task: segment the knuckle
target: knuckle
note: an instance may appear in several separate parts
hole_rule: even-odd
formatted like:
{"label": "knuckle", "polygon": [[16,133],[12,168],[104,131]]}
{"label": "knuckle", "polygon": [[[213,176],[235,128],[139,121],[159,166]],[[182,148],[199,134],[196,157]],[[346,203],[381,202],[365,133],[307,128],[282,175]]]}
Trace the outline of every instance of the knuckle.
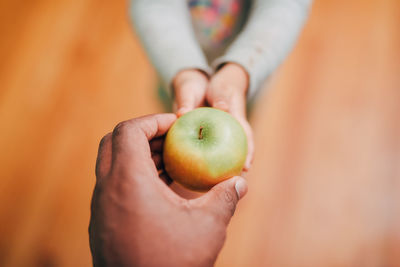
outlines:
{"label": "knuckle", "polygon": [[218,190],[217,193],[219,197],[221,202],[224,203],[225,208],[229,214],[229,215],[233,216],[234,213],[236,208],[236,195],[230,190],[225,189],[221,188],[216,189]]}
{"label": "knuckle", "polygon": [[101,138],[100,142],[99,143],[99,148],[103,147],[107,140],[110,138],[111,134],[112,133],[109,133],[107,134]]}
{"label": "knuckle", "polygon": [[185,212],[190,212],[193,208],[194,207],[192,203],[194,203],[191,200],[183,199],[178,200],[180,201],[180,205],[181,209]]}
{"label": "knuckle", "polygon": [[117,137],[124,133],[128,130],[128,125],[127,121],[123,121],[123,122],[118,123],[115,127],[112,134],[114,136],[112,137]]}
{"label": "knuckle", "polygon": [[140,121],[140,125],[135,123],[135,128],[134,126],[135,132],[140,131],[143,133],[149,133],[153,132],[153,128],[155,128],[154,122],[153,120],[145,119]]}
{"label": "knuckle", "polygon": [[223,195],[224,201],[226,202],[228,210],[231,216],[233,216],[234,213],[236,208],[236,204],[235,197],[231,191],[225,191]]}
{"label": "knuckle", "polygon": [[114,129],[112,133],[113,139],[118,138],[122,136],[124,136],[130,133],[134,133],[138,131],[139,129],[139,128],[135,119],[130,121],[124,121],[117,124]]}
{"label": "knuckle", "polygon": [[231,191],[228,191],[226,190],[223,195],[224,195],[224,198],[227,203],[233,203],[234,199],[232,194]]}

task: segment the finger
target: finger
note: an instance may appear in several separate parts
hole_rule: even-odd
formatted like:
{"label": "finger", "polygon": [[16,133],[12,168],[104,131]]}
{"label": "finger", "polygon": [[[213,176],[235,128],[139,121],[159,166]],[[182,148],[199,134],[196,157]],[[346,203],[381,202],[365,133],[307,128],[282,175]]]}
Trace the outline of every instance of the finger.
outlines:
{"label": "finger", "polygon": [[146,136],[149,141],[154,138],[159,137],[165,134],[175,121],[176,119],[176,115],[171,113],[167,113],[163,114],[157,114],[149,115],[141,117],[131,120],[132,124],[135,124]]}
{"label": "finger", "polygon": [[154,115],[150,115],[123,122],[117,125],[114,130],[112,136],[112,160],[113,168],[118,167],[113,164],[121,165],[124,168],[129,168],[133,171],[139,172],[145,170],[154,165],[152,162],[149,141],[158,136],[164,135],[176,119],[176,115],[172,114],[158,114]]}
{"label": "finger", "polygon": [[224,85],[219,86],[219,85],[215,83],[211,83],[209,88],[207,92],[207,101],[210,106],[224,111],[228,112],[229,110],[231,99],[232,89]]}
{"label": "finger", "polygon": [[163,150],[164,138],[162,137],[158,137],[160,138],[155,138],[150,141],[150,148],[153,153],[161,153]]}
{"label": "finger", "polygon": [[194,109],[196,105],[196,100],[194,95],[188,90],[184,91],[186,92],[180,92],[180,93],[176,95],[177,107],[177,113],[178,117],[179,117],[188,112]]}
{"label": "finger", "polygon": [[237,119],[242,126],[245,132],[247,139],[248,147],[248,151],[244,167],[244,171],[248,171],[250,168],[254,158],[254,144],[252,131],[251,127],[246,118],[246,100],[244,96],[239,94],[234,94],[232,97],[232,101],[231,103],[229,112]]}
{"label": "finger", "polygon": [[177,197],[172,192],[160,179],[158,171],[152,158],[149,142],[154,138],[164,135],[176,119],[176,114],[158,114],[154,115],[150,115],[126,121],[117,125],[114,130],[112,136],[112,162],[111,177],[117,185],[121,185],[119,190],[121,194],[147,198],[151,196],[160,195],[160,193],[165,197],[173,199]]}
{"label": "finger", "polygon": [[[157,114],[145,116],[122,122],[117,125],[114,129],[112,134],[113,144],[113,149],[116,148],[116,150],[122,149],[131,150],[134,146],[139,144],[148,147],[150,141],[154,138],[164,135],[168,130],[172,124],[176,119],[176,115],[171,113],[166,114]],[[142,136],[146,138],[147,142],[140,144],[139,140],[134,140],[136,139],[132,137]],[[118,146],[122,144],[122,148]]]}
{"label": "finger", "polygon": [[191,80],[182,84],[182,85],[175,90],[176,94],[175,98],[177,106],[177,113],[178,117],[190,111],[199,106],[203,105],[204,101],[204,97],[206,90],[207,83],[204,81]]}
{"label": "finger", "polygon": [[244,167],[244,171],[249,171],[249,169],[250,169],[254,159],[254,152],[255,150],[254,141],[251,129],[248,129],[246,132],[247,137],[248,141],[248,152],[245,163]]}
{"label": "finger", "polygon": [[231,101],[229,104],[229,111],[233,116],[238,118],[242,118],[246,119],[246,100],[247,102],[245,95],[244,95],[239,92],[233,92],[231,96]]}
{"label": "finger", "polygon": [[96,166],[95,171],[97,179],[100,179],[105,176],[109,173],[111,167],[112,149],[112,137],[111,133],[110,133],[105,136],[101,140],[99,145],[98,154],[96,162]]}
{"label": "finger", "polygon": [[252,163],[254,159],[254,149],[255,151],[253,135],[252,130],[250,125],[245,118],[241,117],[240,118],[236,118],[242,126],[245,132],[247,139],[248,151],[245,163],[243,170],[246,171],[248,171],[251,167]]}
{"label": "finger", "polygon": [[213,187],[211,190],[199,198],[192,201],[200,203],[199,204],[209,210],[219,219],[220,219],[227,225],[234,213],[236,206],[238,202],[247,192],[247,184],[244,178],[237,176],[222,182]]}

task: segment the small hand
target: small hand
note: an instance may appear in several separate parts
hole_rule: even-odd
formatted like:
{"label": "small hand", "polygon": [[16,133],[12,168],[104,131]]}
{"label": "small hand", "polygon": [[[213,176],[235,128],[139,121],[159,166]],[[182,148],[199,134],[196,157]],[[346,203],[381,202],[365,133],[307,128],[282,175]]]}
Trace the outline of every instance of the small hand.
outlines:
{"label": "small hand", "polygon": [[177,74],[173,81],[174,95],[174,109],[179,117],[180,116],[187,112],[205,104],[205,95],[208,83],[208,78],[206,74],[198,70],[192,69],[187,70],[183,70]]}
{"label": "small hand", "polygon": [[233,63],[226,63],[211,79],[206,94],[206,100],[210,106],[229,112],[240,122],[244,129],[248,140],[248,153],[245,165],[244,170],[248,170],[250,167],[253,159],[254,149],[254,144],[251,126],[249,124],[246,118],[246,93],[249,82],[247,73],[240,65]]}
{"label": "small hand", "polygon": [[212,266],[225,241],[226,229],[239,199],[245,195],[247,188],[245,180],[240,177],[235,177],[218,184],[205,194],[197,199],[188,200],[178,197],[160,178],[157,169],[162,170],[162,157],[156,156],[162,152],[162,137],[176,119],[175,114],[161,114],[147,116],[120,123],[113,132],[105,136],[100,143],[96,168],[96,184],[92,199],[91,216],[89,230],[90,244],[94,266]]}

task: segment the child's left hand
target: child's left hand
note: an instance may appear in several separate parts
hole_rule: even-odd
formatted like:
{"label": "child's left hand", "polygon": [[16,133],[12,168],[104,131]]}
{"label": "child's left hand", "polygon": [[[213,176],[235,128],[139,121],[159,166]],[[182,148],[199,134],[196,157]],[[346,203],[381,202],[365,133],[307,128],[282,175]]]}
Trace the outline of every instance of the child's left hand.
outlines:
{"label": "child's left hand", "polygon": [[227,111],[239,121],[243,127],[246,133],[248,141],[248,153],[244,169],[247,171],[250,167],[253,159],[254,149],[254,145],[252,131],[251,127],[248,122],[246,116],[246,95],[249,82],[248,74],[240,65],[233,63],[227,63],[211,78],[206,93],[206,102],[212,107]]}

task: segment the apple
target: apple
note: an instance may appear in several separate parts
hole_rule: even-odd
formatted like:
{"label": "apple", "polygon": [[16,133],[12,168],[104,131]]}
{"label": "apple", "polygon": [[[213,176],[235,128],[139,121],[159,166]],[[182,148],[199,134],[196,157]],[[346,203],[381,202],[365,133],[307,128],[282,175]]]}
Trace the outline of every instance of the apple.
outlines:
{"label": "apple", "polygon": [[217,109],[206,107],[200,107],[185,114],[175,121],[167,133],[164,144],[163,158],[165,169],[169,176],[176,182],[191,190],[200,191],[204,191],[208,190],[216,184],[233,176],[241,174],[247,155],[247,138],[243,128],[237,120],[228,113]]}

